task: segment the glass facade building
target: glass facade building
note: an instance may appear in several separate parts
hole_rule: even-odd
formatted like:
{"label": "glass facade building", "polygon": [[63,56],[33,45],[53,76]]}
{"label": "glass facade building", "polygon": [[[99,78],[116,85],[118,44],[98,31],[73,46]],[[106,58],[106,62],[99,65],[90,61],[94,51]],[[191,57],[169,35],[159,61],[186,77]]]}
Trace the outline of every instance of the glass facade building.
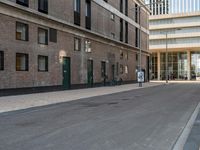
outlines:
{"label": "glass facade building", "polygon": [[[151,69],[150,67],[151,73],[151,80],[157,80],[158,78],[158,65],[160,65],[160,80],[165,80],[166,78],[166,70],[168,73],[168,80],[200,80],[200,52],[192,52],[191,51],[190,56],[185,52],[169,52],[168,55],[168,69],[166,69],[166,53],[162,52],[164,53],[160,53],[160,62],[158,62],[158,58],[157,53],[152,53],[151,58]],[[189,64],[191,68],[189,72],[188,68],[188,66]],[[191,57],[190,58],[191,62],[188,61],[188,57]]]}
{"label": "glass facade building", "polygon": [[[200,0],[162,0],[165,2],[161,5],[154,4],[158,0],[147,0],[146,3],[153,3],[150,7],[152,14],[150,17],[149,25],[150,33],[150,42],[149,48],[151,53],[151,66],[150,71],[152,80],[166,80],[167,77],[170,80],[200,80]],[[167,59],[165,58],[167,54]]]}
{"label": "glass facade building", "polygon": [[194,80],[200,80],[200,52],[192,52],[191,55],[191,79]]}

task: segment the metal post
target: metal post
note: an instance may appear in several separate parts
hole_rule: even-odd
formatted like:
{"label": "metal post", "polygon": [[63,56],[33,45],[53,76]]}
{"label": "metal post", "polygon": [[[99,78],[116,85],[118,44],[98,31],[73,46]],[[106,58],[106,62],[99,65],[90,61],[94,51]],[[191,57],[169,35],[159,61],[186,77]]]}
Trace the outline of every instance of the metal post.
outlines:
{"label": "metal post", "polygon": [[166,77],[166,85],[168,82],[168,74],[169,76],[168,71],[168,40],[167,42],[168,38],[168,33],[166,31],[166,53],[165,58],[166,56],[165,60],[166,58],[166,69],[165,67],[166,71],[165,69]]}
{"label": "metal post", "polygon": [[[142,41],[141,43],[142,39],[142,35],[141,37],[142,33],[141,18],[141,9],[140,8],[145,7],[150,5],[163,3],[163,1],[161,0],[156,0],[158,1],[151,3],[150,1],[150,4],[142,5],[136,8],[136,10],[137,12],[139,7],[139,30],[140,30],[139,33],[139,47],[140,55],[139,68],[140,73],[142,70]],[[139,82],[139,87],[142,87],[142,82]],[[149,10],[148,12],[150,12]]]}
{"label": "metal post", "polygon": [[[141,35],[142,34],[141,31],[142,28],[141,23],[141,8],[139,7],[138,6],[139,10],[139,24],[140,28],[139,31],[140,29],[139,34],[139,48],[140,52],[139,65],[139,70],[141,73],[142,69],[142,48]],[[142,82],[139,82],[139,87],[142,87]]]}

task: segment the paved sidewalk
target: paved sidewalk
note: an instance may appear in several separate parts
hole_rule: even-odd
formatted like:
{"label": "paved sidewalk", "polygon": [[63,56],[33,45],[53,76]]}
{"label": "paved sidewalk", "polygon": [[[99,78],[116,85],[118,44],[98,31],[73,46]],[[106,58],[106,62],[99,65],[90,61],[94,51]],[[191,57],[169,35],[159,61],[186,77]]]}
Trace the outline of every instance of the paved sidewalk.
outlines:
{"label": "paved sidewalk", "polygon": [[[52,104],[60,103],[79,99],[92,97],[97,96],[110,94],[127,91],[137,89],[139,89],[138,84],[128,84],[126,85],[117,86],[101,87],[97,88],[81,89],[77,90],[61,91],[55,92],[41,93],[24,95],[12,96],[0,97],[0,113],[18,110],[47,105]],[[154,86],[163,85],[163,83],[145,83],[142,88],[145,88]]]}

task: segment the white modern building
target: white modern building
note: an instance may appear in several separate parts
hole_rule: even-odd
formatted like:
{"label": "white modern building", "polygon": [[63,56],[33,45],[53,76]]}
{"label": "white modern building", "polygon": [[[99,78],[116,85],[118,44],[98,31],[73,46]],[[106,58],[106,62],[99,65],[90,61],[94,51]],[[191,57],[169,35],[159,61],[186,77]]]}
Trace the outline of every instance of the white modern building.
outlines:
{"label": "white modern building", "polygon": [[193,12],[200,11],[200,0],[161,0],[164,2],[160,4],[156,4],[156,1],[158,0],[146,0],[147,5],[148,4],[153,4],[151,5],[150,5],[150,9],[152,13],[152,15],[156,15],[169,14],[184,13],[188,13]]}
{"label": "white modern building", "polygon": [[[164,80],[165,76],[166,70],[169,72],[169,79],[174,80],[178,79],[179,80],[191,80],[189,79],[195,80],[200,77],[200,12],[194,12],[196,13],[191,13],[167,15],[151,16],[150,19],[150,50],[152,54],[152,62],[151,67],[152,75],[152,79]],[[168,68],[166,69],[166,59],[165,61],[166,49],[168,56]],[[167,50],[166,48],[167,45]],[[167,33],[167,37],[166,36]],[[166,39],[167,38],[167,42]]]}
{"label": "white modern building", "polygon": [[[165,80],[168,76],[168,79],[173,80],[200,80],[200,0],[165,0],[169,4],[167,9],[163,6],[160,10],[164,9],[169,11],[167,15],[160,12],[151,15],[149,23],[150,23],[150,52],[152,53],[151,58],[151,79],[156,80]],[[152,9],[153,7],[150,9],[154,12]],[[167,76],[166,75],[167,71]]]}

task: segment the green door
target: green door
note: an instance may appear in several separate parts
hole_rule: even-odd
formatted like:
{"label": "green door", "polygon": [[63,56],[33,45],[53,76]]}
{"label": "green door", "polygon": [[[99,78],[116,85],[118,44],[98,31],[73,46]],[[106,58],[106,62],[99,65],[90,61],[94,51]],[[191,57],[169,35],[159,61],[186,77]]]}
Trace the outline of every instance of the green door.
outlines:
{"label": "green door", "polygon": [[93,60],[88,60],[87,65],[87,76],[88,84],[87,82],[88,86],[89,87],[93,87]]}
{"label": "green door", "polygon": [[71,77],[70,62],[70,58],[68,57],[63,57],[63,85],[64,89],[70,89],[71,83]]}
{"label": "green door", "polygon": [[101,76],[103,79],[103,83],[105,87],[106,84],[106,62],[102,61],[101,64]]}
{"label": "green door", "polygon": [[115,65],[112,65],[112,79],[114,82],[115,78]]}

